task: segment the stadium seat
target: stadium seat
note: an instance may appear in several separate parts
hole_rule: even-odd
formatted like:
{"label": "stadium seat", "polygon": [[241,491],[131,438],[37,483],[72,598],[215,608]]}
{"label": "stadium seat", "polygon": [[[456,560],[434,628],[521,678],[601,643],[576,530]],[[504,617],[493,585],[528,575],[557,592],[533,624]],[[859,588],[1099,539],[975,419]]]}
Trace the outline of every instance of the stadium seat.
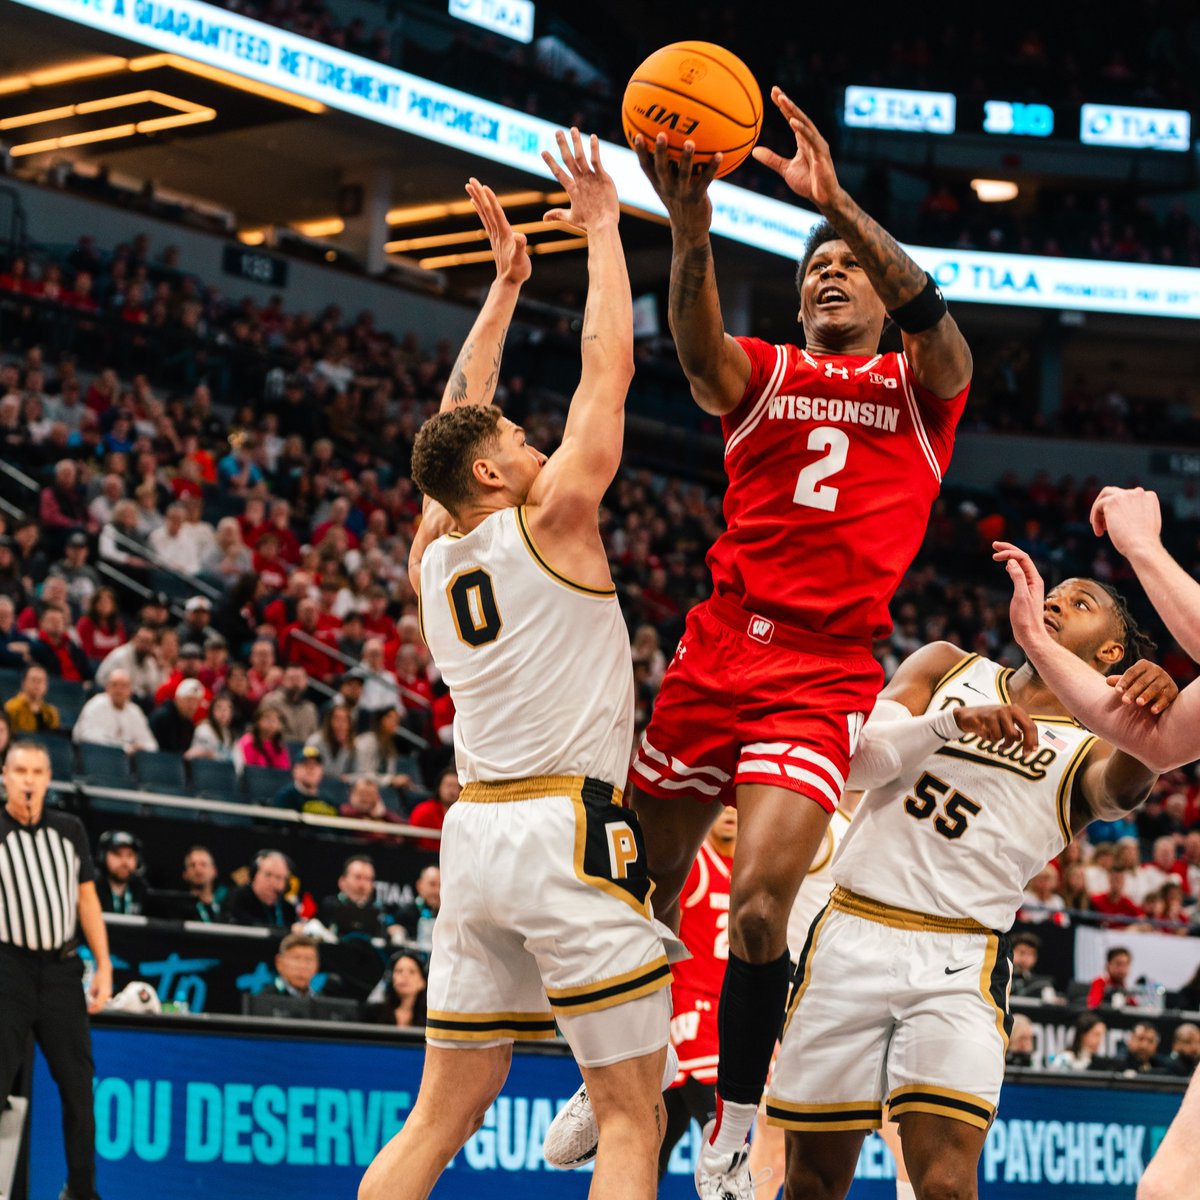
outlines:
{"label": "stadium seat", "polygon": [[233,763],[227,760],[220,760],[201,758],[189,759],[192,788],[195,795],[203,798],[236,802],[242,798],[239,790],[237,773]]}
{"label": "stadium seat", "polygon": [[123,748],[89,743],[81,743],[79,747],[80,777],[84,782],[100,786],[119,788],[129,788],[135,786],[128,755]]}
{"label": "stadium seat", "polygon": [[301,756],[306,743],[302,740],[287,740],[285,744],[289,754],[291,762],[295,763]]}
{"label": "stadium seat", "polygon": [[276,793],[291,781],[290,771],[268,768],[246,767],[243,773],[242,782],[246,799],[252,804],[268,806]]}
{"label": "stadium seat", "polygon": [[321,794],[327,798],[339,808],[349,800],[351,785],[340,780],[326,777],[321,784]]}
{"label": "stadium seat", "polygon": [[74,746],[68,738],[61,736],[47,736],[44,740],[50,755],[52,780],[70,782],[76,774],[75,763]]}
{"label": "stadium seat", "polygon": [[190,794],[184,770],[184,761],[179,754],[158,751],[140,751],[135,755],[134,766],[141,786],[148,791],[181,796]]}
{"label": "stadium seat", "polygon": [[46,699],[51,704],[60,710],[71,710],[77,714],[87,700],[87,692],[83,685],[78,682],[55,678],[49,678]]}
{"label": "stadium seat", "polygon": [[19,689],[23,672],[18,669],[5,668],[0,670],[0,700],[6,700],[12,697]]}

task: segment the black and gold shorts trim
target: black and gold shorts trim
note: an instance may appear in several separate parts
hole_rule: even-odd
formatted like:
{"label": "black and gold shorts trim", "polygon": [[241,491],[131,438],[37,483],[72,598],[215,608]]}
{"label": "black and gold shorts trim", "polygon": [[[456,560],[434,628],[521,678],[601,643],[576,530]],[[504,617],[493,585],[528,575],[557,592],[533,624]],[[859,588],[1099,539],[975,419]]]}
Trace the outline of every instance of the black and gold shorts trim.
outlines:
{"label": "black and gold shorts trim", "polygon": [[608,979],[566,988],[547,988],[546,993],[555,1014],[560,1017],[569,1017],[597,1011],[643,997],[670,985],[673,973],[665,956],[650,964]]}
{"label": "black and gold shorts trim", "polygon": [[798,1132],[817,1133],[844,1131],[869,1131],[882,1128],[882,1104],[877,1101],[859,1101],[823,1104],[801,1104],[778,1100],[768,1099],[766,1106],[767,1124]]}
{"label": "black and gold shorts trim", "polygon": [[454,1013],[429,1010],[426,1019],[426,1035],[428,1039],[442,1041],[484,1041],[505,1039],[524,1040],[546,1040],[556,1037],[556,1026],[552,1016],[544,1012],[530,1012]]}
{"label": "black and gold shorts trim", "polygon": [[893,1090],[888,1099],[889,1119],[894,1120],[907,1113],[920,1112],[961,1121],[986,1131],[990,1127],[996,1111],[995,1107],[979,1097],[969,1093],[932,1085],[918,1084],[900,1087]]}

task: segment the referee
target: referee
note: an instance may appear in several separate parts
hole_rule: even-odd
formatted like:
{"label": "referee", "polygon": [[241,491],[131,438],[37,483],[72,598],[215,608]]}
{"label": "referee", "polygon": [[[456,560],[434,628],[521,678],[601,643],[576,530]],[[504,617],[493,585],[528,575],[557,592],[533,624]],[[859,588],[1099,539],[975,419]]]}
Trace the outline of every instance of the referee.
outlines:
{"label": "referee", "polygon": [[[20,739],[10,747],[3,771],[6,805],[0,816],[0,1107],[24,1062],[29,1032],[34,1034],[60,1091],[69,1179],[58,1200],[96,1200],[93,1089],[94,1070],[87,1013],[101,1010],[112,994],[112,968],[85,828],[76,817],[43,807],[52,774],[48,752],[41,743]],[[97,964],[86,1001],[82,989],[83,963],[76,949],[81,928]]]}

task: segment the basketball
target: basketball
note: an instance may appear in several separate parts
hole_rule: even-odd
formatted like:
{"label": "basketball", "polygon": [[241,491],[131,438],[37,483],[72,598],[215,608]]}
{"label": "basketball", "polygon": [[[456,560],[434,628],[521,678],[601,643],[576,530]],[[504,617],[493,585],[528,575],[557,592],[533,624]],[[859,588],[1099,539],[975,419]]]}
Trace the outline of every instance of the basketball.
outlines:
{"label": "basketball", "polygon": [[686,140],[695,142],[695,162],[705,164],[718,152],[724,156],[717,176],[725,176],[737,168],[751,151],[761,132],[763,109],[761,91],[752,73],[739,58],[718,45],[701,41],[677,42],[655,51],[636,69],[625,90],[622,106],[622,124],[631,147],[638,133],[652,146],[660,131],[667,134],[670,158],[677,162]]}

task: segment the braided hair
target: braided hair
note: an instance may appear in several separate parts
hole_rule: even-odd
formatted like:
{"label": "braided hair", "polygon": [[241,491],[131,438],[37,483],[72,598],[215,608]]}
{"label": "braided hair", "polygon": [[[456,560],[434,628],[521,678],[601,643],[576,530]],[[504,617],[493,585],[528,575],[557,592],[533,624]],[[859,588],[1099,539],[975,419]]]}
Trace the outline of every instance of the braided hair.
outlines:
{"label": "braided hair", "polygon": [[1124,646],[1124,653],[1121,659],[1112,665],[1106,673],[1110,675],[1122,673],[1139,660],[1145,658],[1150,658],[1157,646],[1152,637],[1142,629],[1123,595],[1110,585],[1097,580],[1093,580],[1111,599],[1116,616],[1121,628],[1120,637]]}

